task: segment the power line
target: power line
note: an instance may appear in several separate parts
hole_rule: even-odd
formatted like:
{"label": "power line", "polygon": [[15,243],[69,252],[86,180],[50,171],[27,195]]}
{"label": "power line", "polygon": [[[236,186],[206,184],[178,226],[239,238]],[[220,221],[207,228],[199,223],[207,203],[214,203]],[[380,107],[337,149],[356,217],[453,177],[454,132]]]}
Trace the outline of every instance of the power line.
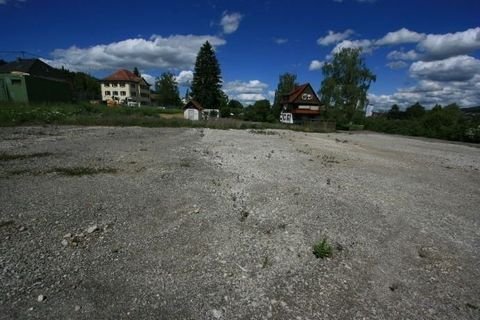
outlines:
{"label": "power line", "polygon": [[0,51],[0,54],[20,54],[21,56],[21,58],[25,58],[25,55],[32,56],[34,57],[46,59],[46,58],[37,54],[32,53],[27,51],[21,50],[14,50],[10,51]]}

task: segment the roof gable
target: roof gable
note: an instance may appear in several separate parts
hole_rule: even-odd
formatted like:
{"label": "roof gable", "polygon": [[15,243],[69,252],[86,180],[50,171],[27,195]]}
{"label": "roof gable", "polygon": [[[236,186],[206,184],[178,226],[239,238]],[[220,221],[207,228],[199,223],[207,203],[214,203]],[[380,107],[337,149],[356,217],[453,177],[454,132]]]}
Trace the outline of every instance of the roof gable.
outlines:
{"label": "roof gable", "polygon": [[318,97],[312,87],[309,83],[306,83],[296,87],[293,91],[288,94],[284,96],[283,103],[302,103],[307,104],[322,105]]}
{"label": "roof gable", "polygon": [[102,80],[103,81],[122,81],[139,82],[143,79],[142,78],[137,76],[132,72],[128,70],[125,69],[121,69],[107,77]]}
{"label": "roof gable", "polygon": [[65,80],[65,75],[61,70],[54,68],[39,59],[16,59],[18,60],[0,66],[0,73],[9,73],[16,72],[27,73],[33,76],[62,80]]}
{"label": "roof gable", "polygon": [[193,108],[198,110],[201,111],[204,109],[201,105],[200,103],[195,100],[191,100],[187,102],[183,108],[184,110],[186,109]]}

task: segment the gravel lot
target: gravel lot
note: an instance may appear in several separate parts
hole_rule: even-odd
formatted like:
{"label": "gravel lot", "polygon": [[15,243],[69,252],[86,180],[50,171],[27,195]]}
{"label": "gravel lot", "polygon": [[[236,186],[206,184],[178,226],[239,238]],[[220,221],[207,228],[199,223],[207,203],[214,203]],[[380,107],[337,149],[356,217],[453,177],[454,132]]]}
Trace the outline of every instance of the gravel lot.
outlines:
{"label": "gravel lot", "polygon": [[[480,149],[465,145],[377,134],[311,134],[283,131],[220,131],[207,129],[70,127],[0,128],[0,319],[480,319]],[[311,247],[325,237],[334,249],[332,258],[316,259]]]}

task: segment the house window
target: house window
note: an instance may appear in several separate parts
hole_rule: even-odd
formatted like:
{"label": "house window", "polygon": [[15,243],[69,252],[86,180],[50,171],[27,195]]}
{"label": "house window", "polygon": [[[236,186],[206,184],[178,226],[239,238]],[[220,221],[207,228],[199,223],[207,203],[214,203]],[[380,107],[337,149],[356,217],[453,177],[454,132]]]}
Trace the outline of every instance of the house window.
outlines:
{"label": "house window", "polygon": [[125,83],[120,83],[120,87],[125,87]]}
{"label": "house window", "polygon": [[118,85],[118,83],[112,83],[112,87],[117,87]]}
{"label": "house window", "polygon": [[120,91],[120,95],[122,96],[126,96],[126,91]]}
{"label": "house window", "polygon": [[133,90],[137,89],[136,88],[135,84],[131,84],[131,89]]}
{"label": "house window", "polygon": [[104,83],[104,87],[109,87],[111,85],[108,83]]}
{"label": "house window", "polygon": [[113,96],[118,96],[118,91],[113,91]]}
{"label": "house window", "polygon": [[11,79],[11,84],[14,85],[21,85],[21,80],[19,79]]}
{"label": "house window", "polygon": [[131,95],[132,97],[136,97],[137,96],[136,92],[132,92]]}
{"label": "house window", "polygon": [[111,94],[110,91],[105,91],[105,95],[110,95]]}

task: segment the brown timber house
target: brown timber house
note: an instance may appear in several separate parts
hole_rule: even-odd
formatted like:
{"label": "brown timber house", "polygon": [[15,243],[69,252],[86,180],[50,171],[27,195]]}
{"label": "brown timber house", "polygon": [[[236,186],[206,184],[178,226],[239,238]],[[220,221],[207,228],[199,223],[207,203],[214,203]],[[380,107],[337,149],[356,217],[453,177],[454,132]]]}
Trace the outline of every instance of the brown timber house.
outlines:
{"label": "brown timber house", "polygon": [[325,108],[321,103],[318,97],[310,84],[308,83],[296,87],[291,93],[282,96],[281,105],[282,107],[281,122],[288,123],[302,123],[310,121],[316,121],[320,120],[321,115]]}

